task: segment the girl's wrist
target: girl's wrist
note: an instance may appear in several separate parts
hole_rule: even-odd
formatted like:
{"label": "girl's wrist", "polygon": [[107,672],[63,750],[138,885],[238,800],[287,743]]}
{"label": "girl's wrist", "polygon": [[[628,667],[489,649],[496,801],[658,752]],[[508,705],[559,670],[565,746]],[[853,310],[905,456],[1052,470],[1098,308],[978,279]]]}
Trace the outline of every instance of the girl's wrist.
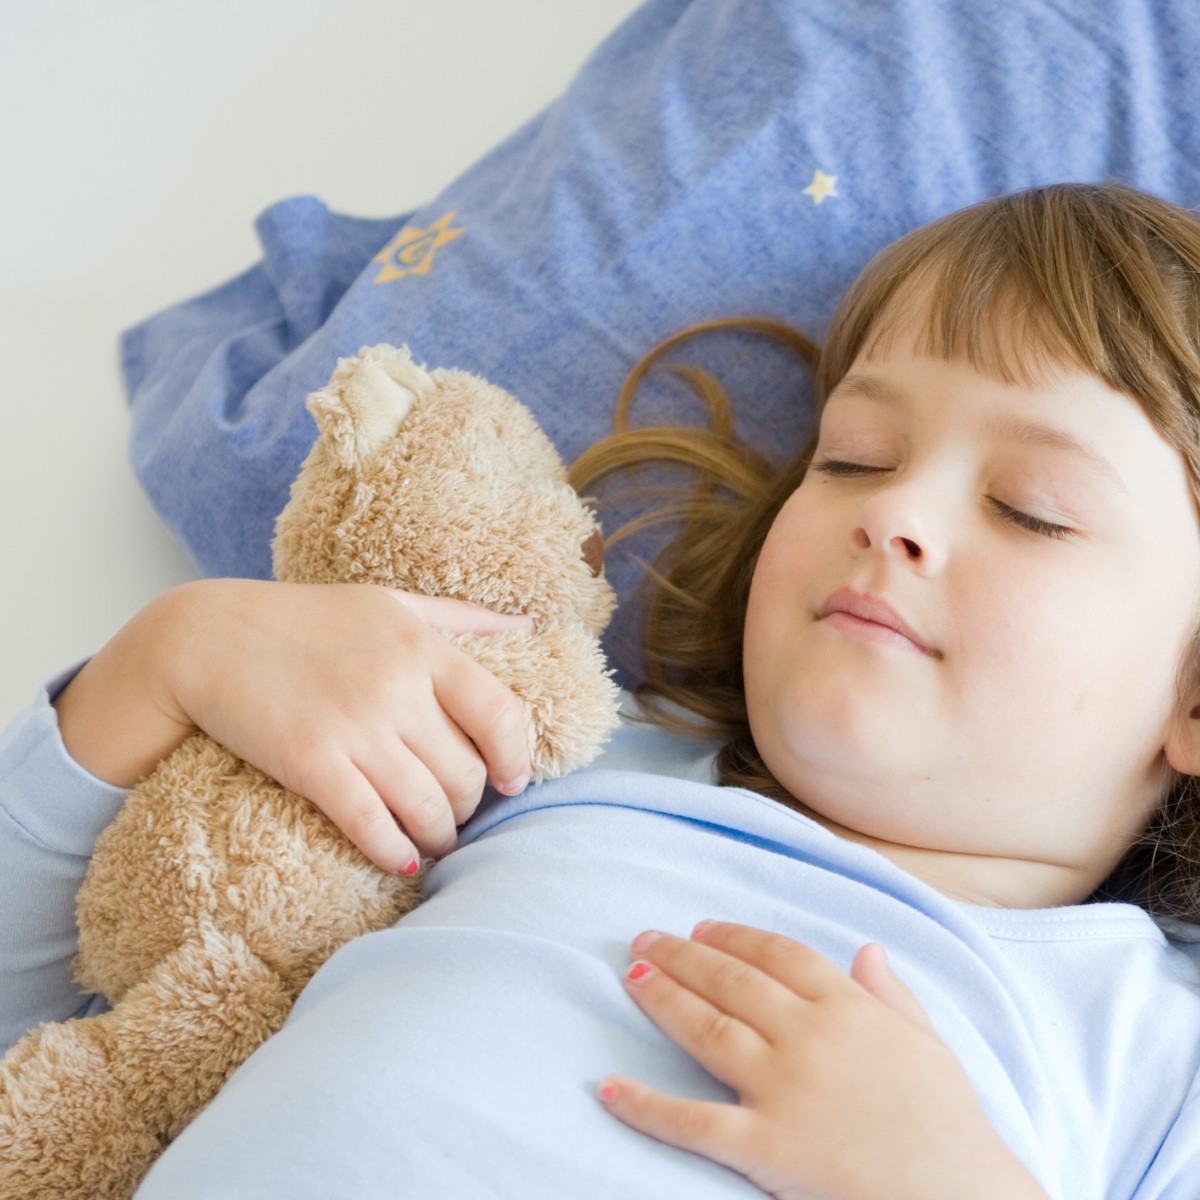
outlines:
{"label": "girl's wrist", "polygon": [[54,701],[61,737],[68,753],[84,770],[117,787],[131,787],[196,729],[175,702],[171,678],[186,641],[185,631],[191,585],[184,585],[160,596],[135,615],[79,672]]}

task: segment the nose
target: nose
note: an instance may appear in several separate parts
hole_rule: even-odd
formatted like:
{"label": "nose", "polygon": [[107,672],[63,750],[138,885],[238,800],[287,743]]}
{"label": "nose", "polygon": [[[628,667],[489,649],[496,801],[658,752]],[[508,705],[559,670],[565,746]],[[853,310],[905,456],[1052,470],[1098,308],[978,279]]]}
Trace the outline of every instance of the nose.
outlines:
{"label": "nose", "polygon": [[940,516],[936,490],[928,486],[921,486],[914,481],[895,480],[869,495],[863,502],[853,540],[860,549],[882,554],[901,562],[922,575],[937,575],[946,564],[947,538],[944,518]]}

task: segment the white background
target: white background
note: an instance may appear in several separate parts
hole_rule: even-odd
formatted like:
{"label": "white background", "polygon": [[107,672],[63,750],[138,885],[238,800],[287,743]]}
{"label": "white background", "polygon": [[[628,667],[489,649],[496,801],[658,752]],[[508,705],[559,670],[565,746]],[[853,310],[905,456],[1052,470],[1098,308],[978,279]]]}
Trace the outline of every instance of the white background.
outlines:
{"label": "white background", "polygon": [[593,47],[637,5],[634,0],[48,0],[0,0],[0,642],[0,725],[30,699],[38,682],[59,667],[94,650],[151,597],[195,572],[144,499],[126,462],[127,414],[117,363],[117,336],[124,327],[240,272],[258,258],[251,222],[263,207],[290,194],[316,193],[333,209],[359,216],[388,216],[422,204],[476,158],[558,94]]}

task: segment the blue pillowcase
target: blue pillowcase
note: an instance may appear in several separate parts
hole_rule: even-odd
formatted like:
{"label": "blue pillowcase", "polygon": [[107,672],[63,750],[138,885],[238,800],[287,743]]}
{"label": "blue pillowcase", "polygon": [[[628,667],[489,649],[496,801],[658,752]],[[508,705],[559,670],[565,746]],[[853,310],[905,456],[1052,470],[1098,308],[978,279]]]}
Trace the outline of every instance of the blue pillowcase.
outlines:
{"label": "blue pillowcase", "polygon": [[[613,399],[632,364],[655,343],[692,322],[735,314],[773,315],[820,338],[841,293],[873,253],[909,229],[978,199],[1038,184],[1068,180],[1120,179],[1190,207],[1200,199],[1200,6],[1191,0],[649,0],[594,53],[563,97],[416,212],[380,222],[333,214],[311,196],[284,200],[258,219],[263,258],[249,273],[129,330],[123,341],[135,470],[155,506],[208,574],[269,576],[272,524],[316,431],[303,403],[342,357],[378,340],[409,344],[419,362],[470,369],[507,388],[528,404],[568,460],[610,430]],[[736,400],[740,432],[778,457],[797,445],[810,412],[807,378],[786,354],[752,335],[722,335],[684,357],[712,368]],[[634,412],[644,422],[702,420],[696,404],[677,381],[651,377]],[[622,597],[634,586],[645,545],[611,558],[608,572]]]}

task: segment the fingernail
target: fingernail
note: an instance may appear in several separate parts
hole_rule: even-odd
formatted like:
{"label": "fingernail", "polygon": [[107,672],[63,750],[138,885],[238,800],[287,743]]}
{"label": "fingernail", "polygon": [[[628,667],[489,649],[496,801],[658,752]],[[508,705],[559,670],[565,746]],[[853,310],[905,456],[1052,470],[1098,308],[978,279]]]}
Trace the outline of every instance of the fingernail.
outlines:
{"label": "fingernail", "polygon": [[611,1104],[617,1099],[618,1093],[618,1086],[613,1082],[607,1081],[602,1084],[598,1090],[598,1097],[602,1103]]}
{"label": "fingernail", "polygon": [[631,947],[634,953],[640,955],[651,945],[664,935],[660,932],[652,930],[640,934],[631,942]]}
{"label": "fingernail", "polygon": [[692,939],[697,940],[702,940],[716,927],[717,922],[713,920],[705,919],[696,924],[692,932]]}
{"label": "fingernail", "polygon": [[528,786],[530,779],[529,774],[523,774],[513,781],[503,786],[500,790],[505,794],[510,796],[519,794]]}
{"label": "fingernail", "polygon": [[626,974],[627,981],[636,983],[641,981],[653,973],[654,969],[649,963],[642,961],[636,961],[629,969]]}
{"label": "fingernail", "polygon": [[414,874],[419,870],[420,864],[419,859],[414,859],[403,868],[401,874],[404,876],[410,876]]}

